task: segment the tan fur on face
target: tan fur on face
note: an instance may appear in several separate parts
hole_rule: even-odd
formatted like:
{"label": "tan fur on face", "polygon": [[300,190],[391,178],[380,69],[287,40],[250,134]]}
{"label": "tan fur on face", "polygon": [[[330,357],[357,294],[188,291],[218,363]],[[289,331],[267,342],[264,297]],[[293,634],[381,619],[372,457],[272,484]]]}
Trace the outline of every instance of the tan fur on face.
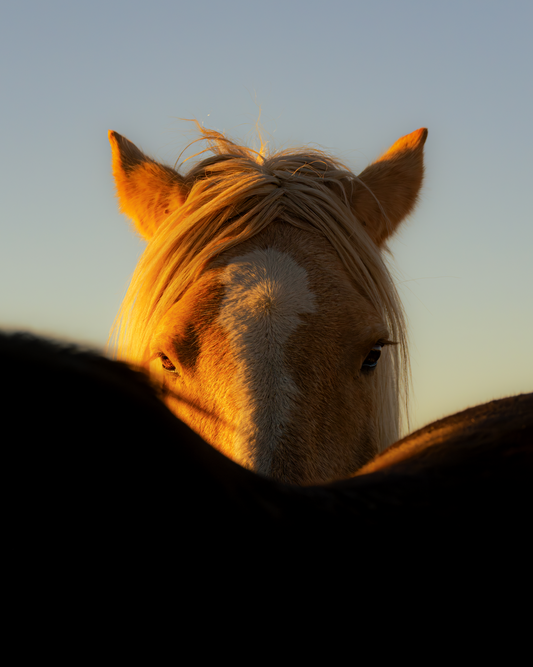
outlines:
{"label": "tan fur on face", "polygon": [[[358,177],[323,152],[305,150],[260,156],[213,131],[201,130],[214,154],[194,167],[184,176],[143,156],[131,143],[114,133],[113,161],[121,207],[136,219],[139,229],[151,240],[138,266],[115,325],[120,357],[153,367],[154,340],[171,349],[179,366],[179,354],[184,354],[180,376],[164,376],[174,411],[217,448],[236,459],[242,458],[242,445],[236,446],[247,384],[236,380],[243,369],[235,347],[236,333],[230,322],[204,317],[203,308],[214,311],[228,292],[213,298],[194,292],[205,279],[214,290],[231,287],[221,276],[235,257],[270,249],[288,256],[306,273],[310,292],[316,300],[316,311],[294,311],[300,322],[283,344],[283,362],[276,365],[281,375],[288,369],[297,391],[286,391],[291,408],[285,412],[271,404],[272,414],[282,415],[283,435],[265,456],[251,455],[252,468],[268,459],[272,476],[298,483],[311,483],[338,478],[352,473],[373,454],[398,438],[402,408],[406,403],[408,359],[403,311],[381,253],[384,243],[415,204],[423,175],[422,149],[427,131],[420,130],[403,138]],[[398,342],[398,346],[385,348],[375,373],[360,374],[362,364],[373,345],[382,337]],[[251,384],[258,386],[262,380],[256,376]],[[192,325],[196,333],[182,333]]]}
{"label": "tan fur on face", "polygon": [[387,364],[368,375],[360,371],[362,362],[376,341],[388,338],[388,329],[373,306],[355,290],[333,248],[325,243],[319,234],[306,232],[276,222],[253,239],[220,256],[198,282],[169,311],[152,336],[151,356],[163,353],[177,367],[178,375],[165,372],[158,357],[151,362],[151,372],[167,386],[167,403],[176,414],[222,452],[245,467],[294,484],[311,484],[338,479],[369,461],[380,449],[379,421],[384,417],[377,403],[381,372],[386,372]]}
{"label": "tan fur on face", "polygon": [[[174,413],[185,422],[190,425],[208,442],[212,444],[229,457],[234,458],[235,427],[237,410],[233,396],[232,380],[237,370],[226,334],[217,323],[221,300],[224,294],[223,286],[218,278],[220,271],[210,271],[187,292],[182,299],[169,310],[153,333],[150,349],[150,373],[165,387],[165,400]],[[175,365],[176,371],[171,373],[164,370],[160,357],[162,353]]]}
{"label": "tan fur on face", "polygon": [[[352,284],[335,250],[318,235],[275,222],[256,237],[217,260],[216,265],[231,265],[243,256],[235,255],[237,250],[246,251],[245,257],[250,258],[262,251],[286,259],[292,252],[290,265],[294,262],[306,277],[304,285],[294,285],[297,298],[287,304],[295,323],[287,339],[283,329],[272,336],[283,353],[282,371],[277,376],[288,378],[287,391],[281,393],[288,407],[282,428],[276,431],[268,430],[272,447],[268,449],[269,475],[281,480],[298,484],[311,484],[342,478],[348,469],[355,470],[375,455],[380,447],[380,432],[377,426],[384,416],[377,403],[381,374],[387,372],[387,363],[369,374],[361,373],[361,364],[373,345],[379,340],[388,338],[388,329],[377,312]],[[260,363],[266,361],[260,350],[256,350]],[[258,456],[250,446],[251,460]],[[250,436],[248,443],[252,446],[256,441]],[[290,294],[292,286],[290,280],[287,287]],[[248,424],[255,424],[252,414]],[[231,457],[240,462],[239,455]],[[255,351],[248,348],[248,356]],[[237,392],[242,397],[242,387]],[[237,421],[242,416],[236,413]]]}

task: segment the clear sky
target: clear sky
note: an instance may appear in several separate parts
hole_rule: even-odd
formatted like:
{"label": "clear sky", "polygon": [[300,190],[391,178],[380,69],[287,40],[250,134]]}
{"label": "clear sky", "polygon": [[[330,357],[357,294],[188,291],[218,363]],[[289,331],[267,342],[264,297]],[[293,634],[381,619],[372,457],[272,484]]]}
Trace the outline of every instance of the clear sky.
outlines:
{"label": "clear sky", "polygon": [[426,149],[426,181],[420,206],[391,245],[393,263],[410,324],[414,427],[477,403],[533,389],[533,217],[531,203],[533,188],[533,2],[529,0],[408,0],[338,1],[292,0],[204,2],[114,0],[3,2],[0,11],[0,68],[2,129],[0,195],[0,324],[103,346],[143,245],[117,210],[111,174],[107,129],[119,131],[152,156],[172,164],[192,136],[188,117],[250,144],[260,105],[266,138],[278,147],[311,143],[338,155],[357,173],[398,138],[422,126],[430,128]]}

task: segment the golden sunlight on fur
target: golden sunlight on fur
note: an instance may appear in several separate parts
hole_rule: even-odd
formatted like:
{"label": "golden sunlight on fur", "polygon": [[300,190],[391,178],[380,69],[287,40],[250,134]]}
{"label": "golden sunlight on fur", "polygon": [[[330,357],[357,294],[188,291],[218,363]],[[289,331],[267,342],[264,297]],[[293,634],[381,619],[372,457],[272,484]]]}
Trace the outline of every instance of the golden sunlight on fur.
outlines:
{"label": "golden sunlight on fur", "polygon": [[184,201],[182,194],[182,179],[174,170],[160,165],[144,156],[134,144],[115,132],[109,131],[108,135],[111,144],[113,160],[113,173],[118,192],[122,193],[120,199],[122,212],[130,217],[134,222],[139,233],[147,239],[151,238],[155,232],[161,220],[174,210],[182,206]]}
{"label": "golden sunlight on fur", "polygon": [[211,155],[182,174],[149,158],[124,137],[110,131],[114,176],[121,210],[134,220],[137,231],[148,241],[114,325],[117,356],[148,368],[163,388],[170,409],[218,450],[247,468],[285,482],[312,484],[348,477],[400,436],[401,420],[407,416],[408,354],[403,314],[396,290],[382,257],[387,241],[416,204],[423,178],[423,148],[428,130],[421,129],[398,140],[384,155],[357,176],[332,157],[318,150],[300,149],[262,155],[232,142],[222,134],[198,127]]}

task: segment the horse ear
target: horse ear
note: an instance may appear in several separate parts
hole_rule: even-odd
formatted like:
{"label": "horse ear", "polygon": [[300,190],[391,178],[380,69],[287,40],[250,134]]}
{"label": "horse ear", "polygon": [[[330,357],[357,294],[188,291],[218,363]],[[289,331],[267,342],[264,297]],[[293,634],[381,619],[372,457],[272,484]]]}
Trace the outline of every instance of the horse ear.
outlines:
{"label": "horse ear", "polygon": [[147,240],[151,238],[161,223],[169,214],[182,206],[186,198],[186,190],[182,177],[172,168],[162,165],[147,157],[131,142],[117,133],[110,130],[108,134],[112,152],[112,167],[121,211],[132,219],[138,232]]}
{"label": "horse ear", "polygon": [[423,148],[428,132],[426,128],[422,128],[399,139],[375,162],[367,167],[358,177],[362,183],[353,181],[351,204],[355,217],[362,223],[375,243],[380,247],[395,232],[401,222],[416,206],[424,175]]}

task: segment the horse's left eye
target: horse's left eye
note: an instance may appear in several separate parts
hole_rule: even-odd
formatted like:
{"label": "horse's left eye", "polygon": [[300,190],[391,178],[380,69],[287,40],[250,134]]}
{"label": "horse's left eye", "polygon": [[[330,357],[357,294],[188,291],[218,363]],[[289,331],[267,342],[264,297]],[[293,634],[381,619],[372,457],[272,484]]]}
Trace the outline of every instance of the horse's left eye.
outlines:
{"label": "horse's left eye", "polygon": [[376,343],[372,349],[365,359],[362,365],[362,370],[371,370],[375,368],[381,355],[382,345]]}

